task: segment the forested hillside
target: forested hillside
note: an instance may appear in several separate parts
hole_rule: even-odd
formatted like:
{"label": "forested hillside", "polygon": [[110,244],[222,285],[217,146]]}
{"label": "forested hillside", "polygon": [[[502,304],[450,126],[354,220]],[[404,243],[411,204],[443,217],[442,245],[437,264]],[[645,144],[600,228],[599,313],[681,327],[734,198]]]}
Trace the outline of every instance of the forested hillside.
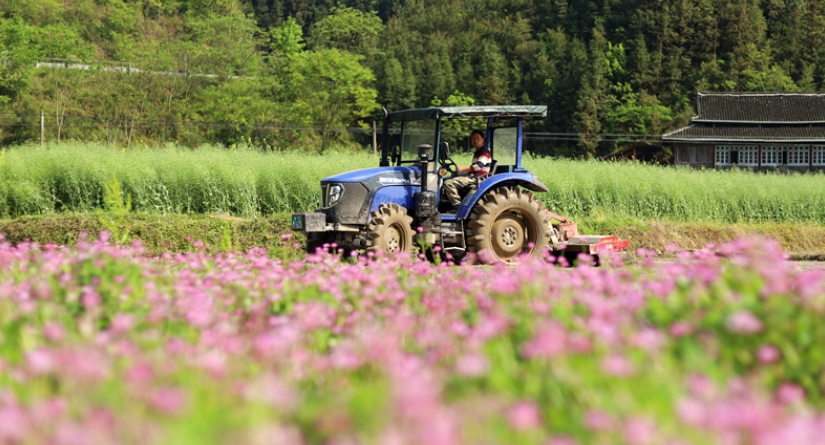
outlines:
{"label": "forested hillside", "polygon": [[40,138],[40,111],[45,113],[47,139],[93,139],[128,145],[136,142],[229,143],[253,140],[265,146],[321,149],[330,141],[358,137],[351,127],[366,126],[384,105],[391,109],[446,104],[546,104],[550,110],[547,120],[532,123],[531,130],[577,135],[560,137],[553,154],[597,155],[615,147],[598,135],[626,133],[656,135],[686,123],[692,113],[696,91],[820,91],[825,78],[825,0],[159,0],[3,0],[0,9],[0,141],[10,143]]}

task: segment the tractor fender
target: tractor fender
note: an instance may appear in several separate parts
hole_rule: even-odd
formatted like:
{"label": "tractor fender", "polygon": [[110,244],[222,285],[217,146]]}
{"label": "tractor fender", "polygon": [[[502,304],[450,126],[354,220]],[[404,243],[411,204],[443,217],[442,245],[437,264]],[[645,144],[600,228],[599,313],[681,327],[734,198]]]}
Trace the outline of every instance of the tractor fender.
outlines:
{"label": "tractor fender", "polygon": [[[379,188],[375,191],[369,204],[369,214],[377,210],[383,205],[396,204],[406,209],[410,215],[413,213],[416,192],[420,191],[420,187],[416,186],[407,185],[405,186],[386,186]],[[366,222],[369,223],[369,218]]]}
{"label": "tractor fender", "polygon": [[549,190],[536,176],[528,172],[515,172],[511,173],[501,173],[488,178],[482,181],[477,188],[470,191],[462,202],[457,213],[457,219],[466,219],[472,209],[481,198],[490,190],[499,187],[517,185],[536,192],[548,192]]}

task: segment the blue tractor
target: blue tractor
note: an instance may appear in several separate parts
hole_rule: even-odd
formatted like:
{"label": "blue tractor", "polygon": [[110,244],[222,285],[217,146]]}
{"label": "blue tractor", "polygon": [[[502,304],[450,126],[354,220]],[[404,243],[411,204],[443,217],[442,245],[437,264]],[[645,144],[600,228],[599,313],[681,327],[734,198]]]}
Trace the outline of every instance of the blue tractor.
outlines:
{"label": "blue tractor", "polygon": [[[421,246],[440,246],[435,250],[459,260],[469,253],[475,253],[482,261],[512,263],[525,256],[540,256],[546,247],[552,250],[567,249],[577,252],[594,253],[599,249],[620,250],[623,244],[613,237],[576,237],[577,233],[553,224],[551,218],[565,220],[546,210],[542,202],[535,198],[533,192],[547,192],[548,188],[522,165],[524,119],[546,117],[547,106],[503,106],[434,107],[384,113],[382,153],[379,167],[347,172],[321,180],[322,206],[314,212],[293,214],[292,219],[293,230],[306,232],[308,252],[333,245],[345,251],[361,250],[414,253]],[[454,209],[442,195],[442,182],[457,172],[450,154],[450,141],[456,142],[467,136],[467,121],[486,127],[486,140],[493,160],[489,174],[478,178],[475,185],[466,190],[461,205]]]}

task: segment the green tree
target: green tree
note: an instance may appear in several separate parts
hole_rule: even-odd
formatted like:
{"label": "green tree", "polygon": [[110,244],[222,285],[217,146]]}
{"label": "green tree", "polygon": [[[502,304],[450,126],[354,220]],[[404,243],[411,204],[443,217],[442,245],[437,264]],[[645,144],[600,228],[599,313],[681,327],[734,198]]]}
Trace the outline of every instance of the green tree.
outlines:
{"label": "green tree", "polygon": [[511,99],[511,95],[509,79],[509,69],[507,60],[501,52],[498,45],[492,41],[487,41],[482,47],[479,61],[476,69],[477,87],[478,95],[483,103],[490,104],[503,104],[510,103]]}
{"label": "green tree", "polygon": [[251,76],[257,74],[262,61],[259,47],[262,43],[258,37],[258,29],[253,19],[249,18],[240,4],[236,1],[224,0],[224,6],[211,8],[203,15],[196,15],[191,12],[187,14],[185,41],[189,41],[188,50],[188,63],[187,72],[217,74],[227,76]]}
{"label": "green tree", "polygon": [[348,7],[333,7],[328,15],[311,26],[308,41],[311,47],[319,49],[328,48],[333,48],[361,55],[368,58],[373,56],[377,47],[378,41],[385,27],[375,11],[364,12]]}
{"label": "green tree", "polygon": [[414,107],[416,103],[416,83],[414,78],[407,75],[400,61],[394,57],[390,57],[385,60],[382,69],[381,74],[377,82],[379,90],[383,92],[382,101],[389,109],[400,109]]}
{"label": "green tree", "polygon": [[256,127],[265,122],[269,121],[274,112],[272,103],[266,96],[265,87],[259,80],[250,78],[242,78],[225,82],[206,88],[203,94],[199,95],[196,106],[198,111],[197,120],[207,122],[219,122],[218,128],[212,137],[215,142],[236,142],[248,140],[254,136],[259,136]]}
{"label": "green tree", "polygon": [[607,42],[602,35],[596,32],[596,37],[590,44],[588,55],[588,68],[583,77],[578,95],[577,110],[572,116],[580,134],[579,146],[583,155],[590,157],[595,155],[600,141],[599,134],[602,128],[602,115],[606,109],[615,99],[610,93],[609,86],[606,76],[607,65],[605,63],[604,54],[607,49]]}
{"label": "green tree", "polygon": [[302,57],[296,60],[302,84],[299,86],[300,92],[294,105],[295,112],[300,119],[320,129],[322,141],[320,151],[324,152],[330,141],[337,133],[332,132],[338,128],[357,124],[358,119],[365,118],[378,108],[376,90],[370,86],[375,80],[373,73],[361,65],[359,56],[335,49],[326,49],[308,52]]}
{"label": "green tree", "polygon": [[[726,61],[729,76],[736,81],[738,91],[746,89],[745,73],[761,71],[761,65],[771,58],[769,47],[766,43],[766,22],[759,5],[759,0],[742,0],[733,2],[724,2],[723,7],[719,9],[720,23],[719,53]],[[754,52],[762,52],[762,56],[757,56]]]}
{"label": "green tree", "polygon": [[666,129],[673,120],[672,110],[662,105],[656,97],[644,93],[640,94],[635,91],[630,82],[630,73],[626,70],[627,58],[623,44],[614,45],[608,42],[608,48],[604,55],[603,62],[606,68],[605,74],[610,88],[610,93],[606,98],[608,104],[604,112],[602,131],[609,133],[629,133],[647,135],[658,134]]}
{"label": "green tree", "polygon": [[[452,143],[453,147],[458,147],[460,141],[466,140],[472,130],[477,129],[482,129],[486,127],[486,120],[483,118],[474,118],[472,119],[462,119],[446,120],[442,122],[442,127],[443,139]],[[432,101],[430,105],[434,107],[445,106],[453,107],[464,106],[472,106],[477,104],[473,98],[458,91],[455,91],[443,101],[436,96]]]}
{"label": "green tree", "polygon": [[299,55],[304,50],[305,46],[302,29],[292,17],[284,22],[281,26],[272,29],[270,33],[270,40],[271,38],[270,48],[274,56],[283,58],[287,61]]}
{"label": "green tree", "polygon": [[449,51],[449,44],[445,41],[443,36],[437,34],[430,44],[431,52],[423,56],[422,70],[416,80],[416,85],[421,85],[422,90],[428,92],[433,96],[446,96],[453,92],[455,87],[455,81],[451,59]]}
{"label": "green tree", "polygon": [[15,17],[25,22],[37,24],[39,26],[44,26],[54,24],[54,22],[59,21],[66,9],[64,2],[57,0],[27,1],[26,0],[6,0],[0,4],[0,14],[10,17]]}

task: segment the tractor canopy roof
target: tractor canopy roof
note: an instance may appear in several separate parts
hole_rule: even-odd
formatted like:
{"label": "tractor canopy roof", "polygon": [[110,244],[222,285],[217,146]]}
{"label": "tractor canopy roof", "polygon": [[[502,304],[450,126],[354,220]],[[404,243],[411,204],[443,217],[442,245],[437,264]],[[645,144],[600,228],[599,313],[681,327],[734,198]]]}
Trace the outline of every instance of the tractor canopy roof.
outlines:
{"label": "tractor canopy roof", "polygon": [[547,106],[543,105],[504,105],[502,106],[469,106],[447,107],[436,107],[416,109],[402,110],[389,113],[389,120],[392,122],[427,120],[443,118],[451,119],[456,118],[469,118],[480,117],[484,118],[495,117],[507,118],[526,117],[545,117],[547,113]]}

